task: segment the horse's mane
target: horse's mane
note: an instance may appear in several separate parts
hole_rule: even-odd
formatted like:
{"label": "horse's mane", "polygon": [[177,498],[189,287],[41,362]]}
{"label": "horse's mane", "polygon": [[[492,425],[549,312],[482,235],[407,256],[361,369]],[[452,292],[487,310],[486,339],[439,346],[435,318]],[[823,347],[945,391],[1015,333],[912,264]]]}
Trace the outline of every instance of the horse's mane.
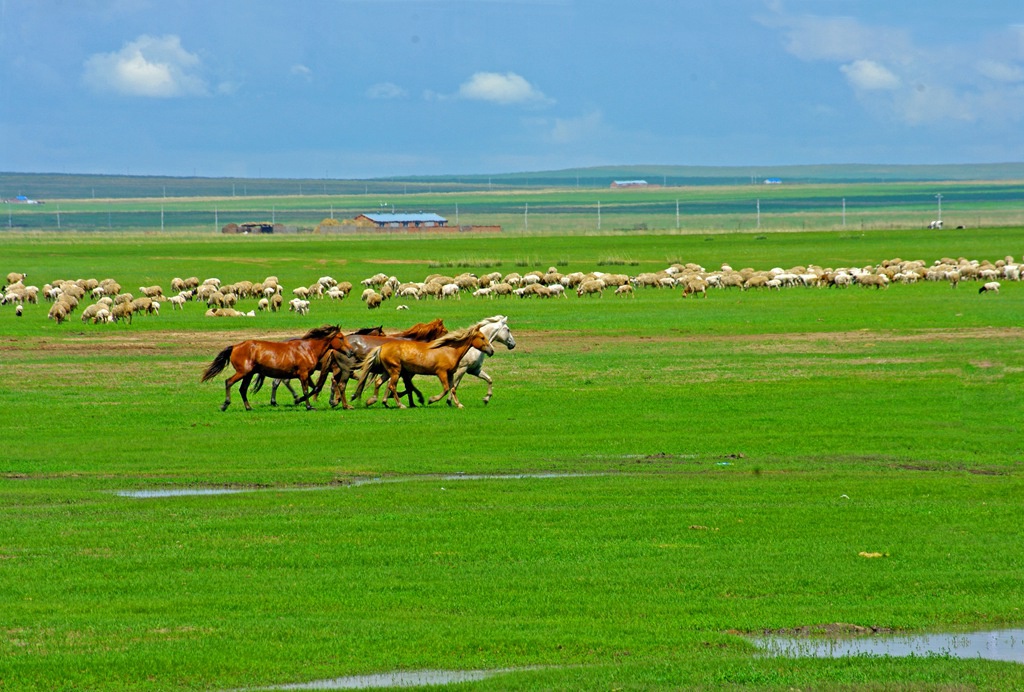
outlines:
{"label": "horse's mane", "polygon": [[397,338],[403,338],[421,341],[426,341],[436,339],[447,334],[448,332],[443,323],[443,319],[439,318],[427,323],[421,323],[414,325],[402,332],[392,335]]}
{"label": "horse's mane", "polygon": [[377,327],[369,327],[361,328],[352,333],[351,335],[383,335],[383,329],[382,325]]}
{"label": "horse's mane", "polygon": [[334,325],[322,325],[322,326],[311,329],[300,339],[306,340],[309,339],[323,339],[330,338],[338,334],[341,330],[340,326]]}
{"label": "horse's mane", "polygon": [[474,326],[481,327],[487,324],[498,323],[506,321],[508,318],[504,315],[496,315],[489,317],[485,318],[480,321]]}
{"label": "horse's mane", "polygon": [[455,344],[460,344],[472,337],[475,332],[479,331],[479,327],[475,325],[457,330],[448,333],[434,340],[430,344],[430,349],[438,348]]}

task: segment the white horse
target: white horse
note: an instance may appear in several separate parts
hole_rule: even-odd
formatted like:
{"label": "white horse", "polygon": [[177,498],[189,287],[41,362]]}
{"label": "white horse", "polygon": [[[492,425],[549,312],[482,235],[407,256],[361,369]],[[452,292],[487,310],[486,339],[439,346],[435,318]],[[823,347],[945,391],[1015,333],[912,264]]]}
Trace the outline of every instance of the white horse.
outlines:
{"label": "white horse", "polygon": [[[464,375],[469,373],[485,381],[488,386],[487,392],[483,400],[484,404],[488,403],[493,393],[493,380],[482,368],[486,355],[477,348],[470,348],[460,361],[459,365],[452,379],[452,384],[447,403],[452,404],[452,397],[459,386]],[[505,345],[508,350],[515,349],[515,340],[507,324],[507,316],[497,315],[482,320],[476,324],[487,337],[489,343],[500,343]]]}

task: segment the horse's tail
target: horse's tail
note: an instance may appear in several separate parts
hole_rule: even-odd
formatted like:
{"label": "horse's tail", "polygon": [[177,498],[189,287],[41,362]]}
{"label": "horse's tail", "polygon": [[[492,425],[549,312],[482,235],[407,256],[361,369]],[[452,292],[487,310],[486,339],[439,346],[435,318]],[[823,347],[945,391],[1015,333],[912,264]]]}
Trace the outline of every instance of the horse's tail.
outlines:
{"label": "horse's tail", "polygon": [[230,361],[231,356],[234,345],[227,347],[220,352],[202,374],[200,382],[205,382],[213,378],[225,368]]}
{"label": "horse's tail", "polygon": [[264,374],[257,374],[253,381],[252,387],[249,390],[251,394],[255,394],[259,392],[264,382],[265,378]]}
{"label": "horse's tail", "polygon": [[381,348],[378,346],[365,357],[357,370],[353,375],[357,380],[357,387],[351,398],[358,399],[361,395],[366,383],[378,362]]}

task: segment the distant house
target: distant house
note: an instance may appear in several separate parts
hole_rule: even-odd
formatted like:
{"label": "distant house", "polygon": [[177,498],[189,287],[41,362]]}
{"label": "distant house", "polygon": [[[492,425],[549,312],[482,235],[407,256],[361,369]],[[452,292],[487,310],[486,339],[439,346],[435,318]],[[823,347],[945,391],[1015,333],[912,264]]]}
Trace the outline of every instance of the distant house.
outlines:
{"label": "distant house", "polygon": [[624,188],[647,187],[649,183],[645,180],[617,180],[612,182],[611,188]]}
{"label": "distant house", "polygon": [[782,180],[779,178],[768,178],[763,181],[765,185],[774,185],[781,184]]}
{"label": "distant house", "polygon": [[433,213],[406,214],[388,213],[371,213],[358,215],[355,219],[355,224],[362,226],[371,226],[382,229],[409,229],[446,227],[448,222],[446,218]]}
{"label": "distant house", "polygon": [[5,199],[3,203],[14,204],[26,204],[33,205],[42,204],[42,202],[37,200],[31,199],[24,195],[18,195],[12,199]]}

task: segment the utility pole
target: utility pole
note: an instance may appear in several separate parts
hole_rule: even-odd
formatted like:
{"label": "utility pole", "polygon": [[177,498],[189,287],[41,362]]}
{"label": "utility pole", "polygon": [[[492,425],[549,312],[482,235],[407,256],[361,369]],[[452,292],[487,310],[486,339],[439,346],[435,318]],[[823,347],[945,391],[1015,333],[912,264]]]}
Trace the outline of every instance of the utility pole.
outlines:
{"label": "utility pole", "polygon": [[937,221],[941,223],[942,219],[942,205],[941,203],[942,199],[942,195],[943,194],[939,193],[934,196],[937,200]]}
{"label": "utility pole", "polygon": [[845,229],[846,223],[846,203],[845,198],[842,198],[842,225]]}
{"label": "utility pole", "polygon": [[760,201],[758,198],[756,202],[757,216],[757,228],[760,229],[761,225],[760,205]]}

